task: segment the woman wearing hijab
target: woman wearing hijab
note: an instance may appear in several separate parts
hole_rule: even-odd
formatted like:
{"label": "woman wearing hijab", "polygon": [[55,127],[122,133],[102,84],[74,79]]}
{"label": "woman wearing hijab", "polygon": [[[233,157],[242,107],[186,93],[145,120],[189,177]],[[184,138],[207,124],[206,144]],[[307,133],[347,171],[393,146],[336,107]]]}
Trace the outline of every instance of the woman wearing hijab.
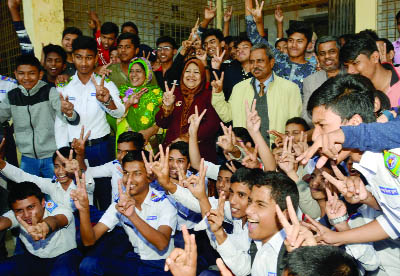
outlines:
{"label": "woman wearing hijab", "polygon": [[163,92],[157,84],[156,79],[153,74],[151,65],[149,61],[142,57],[133,59],[130,64],[128,70],[130,82],[130,85],[123,85],[119,87],[120,97],[125,106],[126,112],[122,118],[116,119],[108,117],[110,125],[115,131],[117,141],[120,134],[129,130],[142,133],[147,142],[153,135],[157,133],[159,128],[155,123],[155,116],[159,110],[162,100]]}
{"label": "woman wearing hijab", "polygon": [[[209,85],[206,81],[206,73],[205,68],[201,61],[197,59],[191,59],[186,63],[181,77],[180,88],[176,88],[173,92],[173,96],[176,100],[164,99],[162,107],[156,116],[156,124],[162,128],[167,129],[164,145],[168,145],[176,140],[182,140],[188,142],[188,133],[189,125],[188,120],[190,116],[195,113],[195,105],[200,115],[206,108],[207,110],[199,127],[198,134],[199,147],[201,155],[206,160],[212,162],[216,162],[216,150],[215,139],[219,126],[220,120],[216,112],[212,106],[211,101],[212,94]],[[169,92],[164,95],[168,97]]]}

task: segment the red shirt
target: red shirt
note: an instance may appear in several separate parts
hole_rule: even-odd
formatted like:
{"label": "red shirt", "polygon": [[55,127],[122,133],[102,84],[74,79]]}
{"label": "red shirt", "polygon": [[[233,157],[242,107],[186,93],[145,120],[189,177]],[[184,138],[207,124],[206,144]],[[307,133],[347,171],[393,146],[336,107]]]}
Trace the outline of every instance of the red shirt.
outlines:
{"label": "red shirt", "polygon": [[98,56],[98,66],[100,66],[105,65],[110,63],[110,55],[109,50],[104,49],[104,48],[101,42],[101,34],[100,30],[97,30],[95,36],[97,44]]}

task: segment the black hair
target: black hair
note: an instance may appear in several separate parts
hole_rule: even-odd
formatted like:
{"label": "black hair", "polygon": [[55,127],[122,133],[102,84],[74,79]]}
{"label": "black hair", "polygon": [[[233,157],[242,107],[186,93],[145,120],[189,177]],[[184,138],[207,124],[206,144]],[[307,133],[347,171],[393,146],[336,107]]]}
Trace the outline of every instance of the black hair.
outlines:
{"label": "black hair", "polygon": [[204,41],[207,37],[215,35],[214,36],[220,41],[218,42],[222,42],[224,38],[222,31],[220,29],[210,28],[212,29],[207,29],[202,35],[201,40],[203,44],[204,42]]}
{"label": "black hair", "polygon": [[124,168],[125,163],[130,162],[138,161],[139,162],[144,162],[142,155],[142,151],[143,152],[147,160],[149,160],[149,152],[148,152],[144,150],[131,150],[133,151],[128,151],[127,153],[122,160],[122,165]]}
{"label": "black hair", "polygon": [[172,47],[173,49],[177,49],[178,47],[176,42],[175,39],[169,36],[161,36],[163,37],[159,37],[156,42],[156,45],[158,48],[159,44],[164,43],[169,43]]}
{"label": "black hair", "polygon": [[119,135],[118,139],[117,144],[127,142],[133,142],[134,145],[137,150],[142,150],[144,146],[145,142],[144,136],[141,133],[137,132],[129,131],[127,131]]}
{"label": "black hair", "polygon": [[355,36],[355,37],[346,42],[340,50],[340,56],[339,54],[340,62],[343,63],[353,61],[361,54],[367,55],[368,59],[371,55],[371,54],[377,51],[378,51],[376,43],[373,39],[358,35]]}
{"label": "black hair", "polygon": [[74,34],[78,36],[78,37],[83,35],[82,31],[79,28],[75,27],[68,27],[63,31],[62,36],[63,39],[67,34]]}
{"label": "black hair", "polygon": [[46,59],[49,53],[55,53],[59,55],[62,59],[63,63],[65,64],[67,59],[67,55],[65,51],[61,46],[52,44],[46,45],[48,46],[43,47],[43,51],[45,59]]}
{"label": "black hair", "polygon": [[364,30],[359,32],[358,35],[363,37],[373,39],[371,40],[377,41],[379,38],[378,33],[377,35],[376,31],[370,29],[366,29]]}
{"label": "black hair", "polygon": [[306,121],[303,118],[299,117],[294,117],[286,121],[285,127],[286,126],[290,124],[295,124],[302,125],[305,131],[311,130],[310,129],[310,128]]}
{"label": "black hair", "polygon": [[74,52],[81,49],[88,49],[94,52],[95,56],[97,53],[97,45],[96,40],[92,37],[84,36],[80,36],[74,40],[72,44],[73,52]]}
{"label": "black hair", "polygon": [[31,196],[34,196],[38,198],[39,202],[41,202],[44,198],[44,194],[38,186],[34,183],[26,181],[22,182],[21,182],[17,185],[15,185],[11,186],[8,196],[8,205],[10,209],[13,209],[12,206],[15,202],[19,200],[23,200]]}
{"label": "black hair", "polygon": [[235,171],[231,177],[231,183],[239,182],[247,184],[250,188],[258,183],[262,183],[264,180],[264,174],[263,170],[256,168],[257,169],[252,169],[242,166]]}
{"label": "black hair", "polygon": [[122,33],[124,28],[127,27],[131,27],[135,30],[137,35],[139,34],[139,32],[138,28],[136,24],[130,21],[123,23],[121,27],[121,33]]}
{"label": "black hair", "polygon": [[118,50],[117,47],[117,46],[112,45],[109,49],[110,54],[112,51]]}
{"label": "black hair", "polygon": [[263,172],[264,174],[263,180],[253,184],[257,187],[261,187],[265,186],[271,189],[270,193],[271,197],[275,202],[281,209],[282,211],[287,209],[286,198],[288,196],[290,196],[295,211],[298,207],[299,201],[299,195],[296,183],[290,178],[286,174],[279,172],[270,171],[266,172]]}
{"label": "black hair", "polygon": [[235,42],[235,44],[238,39],[236,37],[232,36],[227,36],[223,38],[223,42],[224,40],[227,46],[228,45],[232,42]]}
{"label": "black hair", "polygon": [[16,68],[17,70],[19,66],[24,65],[29,65],[33,66],[37,68],[39,72],[43,69],[42,68],[40,61],[33,55],[28,54],[25,54],[18,56],[16,60]]}
{"label": "black hair", "polygon": [[249,38],[245,35],[241,35],[243,36],[239,36],[237,39],[235,43],[235,47],[237,47],[240,43],[244,42],[248,42],[252,45],[250,46],[253,46],[253,44]]}
{"label": "black hair", "polygon": [[341,48],[341,46],[338,38],[334,36],[323,36],[319,38],[318,38],[315,45],[315,51],[318,56],[318,49],[319,45],[323,44],[324,43],[331,42],[335,42],[336,44],[337,49],[340,50]]}
{"label": "black hair", "polygon": [[296,33],[300,33],[303,34],[306,38],[308,43],[312,41],[312,37],[313,33],[311,29],[312,28],[310,28],[302,22],[294,22],[289,28],[286,32],[288,39],[292,34]]}
{"label": "black hair", "polygon": [[281,38],[276,41],[274,47],[275,45],[275,49],[279,43],[283,41],[286,42],[288,42],[288,39],[286,38]]}
{"label": "black hair", "polygon": [[246,143],[250,142],[252,147],[255,147],[255,144],[249,133],[247,129],[243,127],[234,127],[232,130],[236,137],[240,138],[246,146]]}
{"label": "black hair", "polygon": [[318,88],[311,96],[308,102],[307,109],[308,113],[312,116],[312,112],[315,107],[321,106],[325,106],[326,109],[331,108],[335,113],[341,117],[342,121],[351,119],[356,114],[360,115],[364,123],[374,122],[376,119],[374,115],[374,91],[376,90],[369,79],[361,75],[344,74],[339,76],[333,77],[329,79]]}
{"label": "black hair", "polygon": [[380,39],[376,40],[377,42],[380,41],[384,42],[386,45],[386,52],[389,53],[390,51],[394,51],[394,47],[392,43],[393,42],[391,42],[386,38],[378,38]]}
{"label": "black hair", "polygon": [[117,25],[115,23],[111,22],[106,22],[102,24],[101,29],[101,34],[115,34],[115,38],[117,38],[119,33],[119,29]]}
{"label": "black hair", "polygon": [[[219,171],[230,171],[231,173],[235,173],[229,169],[228,165],[227,167],[227,163],[222,163],[220,166]],[[230,162],[232,162],[234,166],[235,166],[237,170],[238,169],[244,166],[239,162],[235,160],[230,161],[229,163],[230,165]]]}
{"label": "black hair", "polygon": [[[62,147],[59,149],[58,150],[62,156],[68,159],[70,153],[70,149],[71,151],[72,149],[73,148],[65,146],[67,147]],[[54,152],[52,158],[53,165],[55,162],[55,160],[58,156],[56,152]],[[73,149],[73,157],[75,160],[76,156],[76,153]]]}
{"label": "black hair", "polygon": [[177,141],[179,142],[172,143],[170,146],[170,153],[173,150],[178,150],[183,156],[187,157],[188,161],[190,160],[189,153],[189,147],[188,143],[187,143],[183,141]]}
{"label": "black hair", "polygon": [[377,91],[374,91],[374,98],[378,98],[380,102],[380,109],[381,111],[385,110],[389,110],[391,107],[391,105],[389,97],[383,92],[379,90],[375,90]]}
{"label": "black hair", "polygon": [[315,246],[304,246],[296,249],[284,257],[283,261],[285,265],[285,270],[289,271],[289,275],[296,276],[313,276],[317,275],[322,276],[359,276],[359,272],[357,264],[355,260],[343,250],[340,247],[323,245],[319,245]]}
{"label": "black hair", "polygon": [[344,44],[353,39],[356,37],[356,34],[345,34],[341,35],[338,39],[340,43],[341,38],[342,39],[344,40]]}
{"label": "black hair", "polygon": [[140,38],[135,34],[127,32],[123,33],[121,33],[117,39],[117,45],[119,45],[122,40],[130,39],[132,44],[133,44],[136,49],[139,48],[140,44]]}

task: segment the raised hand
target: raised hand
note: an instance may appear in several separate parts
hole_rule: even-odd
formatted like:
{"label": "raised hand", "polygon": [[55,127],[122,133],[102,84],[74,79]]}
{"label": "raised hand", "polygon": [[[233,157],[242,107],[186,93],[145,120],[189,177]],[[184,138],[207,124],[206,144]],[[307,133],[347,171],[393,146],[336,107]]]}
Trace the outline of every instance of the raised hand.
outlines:
{"label": "raised hand", "polygon": [[280,160],[278,160],[278,164],[281,169],[287,174],[295,172],[295,164],[297,163],[295,159],[294,155],[292,151],[293,145],[293,137],[288,137],[288,135],[285,139],[283,146],[283,151]]}
{"label": "raised hand", "polygon": [[232,126],[228,126],[230,127],[228,129],[222,122],[221,124],[222,130],[223,128],[224,135],[218,137],[218,140],[216,144],[221,147],[224,151],[228,152],[232,152],[234,150],[234,146],[236,142],[236,138],[232,130]]}
{"label": "raised hand", "polygon": [[293,145],[293,149],[296,157],[300,156],[301,155],[306,151],[307,151],[308,147],[307,139],[307,135],[306,133],[302,131],[300,141],[294,143]]}
{"label": "raised hand", "polygon": [[150,152],[149,156],[149,160],[147,160],[147,159],[143,151],[141,152],[143,160],[145,165],[146,171],[149,176],[153,175],[152,167],[154,159],[157,159],[154,156],[153,151]]}
{"label": "raised hand", "polygon": [[132,216],[135,212],[135,200],[130,194],[131,183],[131,179],[129,176],[125,187],[125,192],[122,186],[122,179],[119,180],[118,183],[119,198],[118,202],[115,206],[118,212],[119,212],[128,218]]}
{"label": "raised hand", "polygon": [[306,214],[305,216],[310,223],[304,223],[303,221],[302,225],[307,227],[310,230],[316,232],[316,234],[315,238],[318,244],[325,244],[338,246],[342,244],[340,240],[337,236],[337,232],[331,230],[320,223],[316,221],[308,215]]}
{"label": "raised hand", "polygon": [[255,1],[256,5],[256,8],[254,9],[247,8],[250,13],[253,17],[255,22],[262,22],[262,12],[264,4],[264,1],[261,2],[261,6],[258,1],[258,0]]}
{"label": "raised hand", "polygon": [[205,198],[207,197],[206,193],[205,180],[207,168],[207,166],[204,166],[204,160],[202,157],[200,164],[199,172],[199,176],[194,179],[196,181],[188,181],[188,185],[187,187],[193,195],[195,197],[198,199]]}
{"label": "raised hand", "polygon": [[261,165],[258,159],[258,147],[257,143],[253,152],[252,153],[242,141],[241,143],[242,149],[243,149],[245,153],[245,157],[242,160],[242,165],[246,167],[251,169],[256,168],[260,168],[260,164]]}
{"label": "raised hand", "polygon": [[194,26],[191,31],[191,33],[189,37],[189,40],[193,42],[196,40],[198,28],[199,28],[200,20],[198,17],[196,23]]}
{"label": "raised hand", "polygon": [[287,135],[286,135],[275,130],[268,130],[268,133],[273,135],[277,138],[274,141],[274,142],[278,147],[282,147],[283,145],[283,143]]}
{"label": "raised hand", "polygon": [[168,107],[172,107],[175,101],[175,97],[174,93],[175,87],[176,85],[174,81],[172,88],[170,89],[168,86],[167,82],[165,80],[165,92],[163,95],[163,102],[164,106]]}
{"label": "raised hand", "polygon": [[107,103],[111,100],[112,100],[109,90],[105,87],[104,88],[104,84],[105,76],[102,76],[100,84],[99,85],[92,74],[91,79],[96,89],[96,99],[101,102],[103,103]]}
{"label": "raised hand", "polygon": [[227,7],[227,8],[224,13],[224,22],[230,22],[231,20],[233,10],[232,6],[231,6]]}
{"label": "raised hand", "polygon": [[347,214],[347,210],[346,206],[344,202],[338,198],[338,196],[336,192],[331,190],[328,186],[328,185],[325,187],[328,199],[325,210],[327,215],[330,220],[341,217]]}
{"label": "raised hand", "polygon": [[220,230],[223,230],[222,225],[224,221],[224,213],[225,195],[223,190],[219,196],[217,209],[211,209],[207,215],[207,219],[210,225],[210,228],[213,233],[215,233]]}
{"label": "raised hand", "polygon": [[201,49],[197,49],[196,52],[196,58],[200,60],[206,67],[207,65],[207,54],[205,50]]}
{"label": "raised hand", "polygon": [[383,62],[387,62],[387,58],[386,43],[376,43],[378,50],[380,58],[380,61]]}
{"label": "raised hand", "polygon": [[251,111],[250,109],[247,101],[245,102],[246,112],[246,127],[249,133],[252,134],[258,133],[261,125],[261,119],[256,109],[256,100],[254,99],[251,107]]}
{"label": "raised hand", "polygon": [[209,6],[206,6],[204,10],[204,19],[208,21],[211,21],[216,15],[216,7],[213,6],[213,1],[209,1]]}
{"label": "raised hand", "polygon": [[75,159],[73,159],[73,151],[71,148],[68,159],[63,156],[57,149],[56,153],[57,155],[63,163],[64,164],[64,168],[67,173],[67,174],[72,175],[77,171],[81,171],[80,170],[79,162]]}
{"label": "raised hand", "polygon": [[197,260],[197,247],[194,234],[190,235],[185,225],[183,225],[181,230],[183,235],[185,245],[183,249],[179,248],[175,248],[167,258],[165,264],[164,271],[171,271],[172,275],[177,276],[196,276]]}
{"label": "raised hand", "polygon": [[71,198],[74,202],[76,208],[80,211],[88,211],[89,209],[89,201],[87,192],[86,187],[86,183],[85,176],[86,175],[82,174],[82,178],[81,180],[77,171],[75,171],[75,176],[77,188],[73,190],[71,190],[70,195]]}
{"label": "raised hand", "polygon": [[61,93],[60,94],[61,108],[61,112],[63,113],[68,117],[72,117],[73,115],[74,109],[74,105],[68,100],[68,96],[67,95],[65,99]]}
{"label": "raised hand", "polygon": [[32,238],[36,241],[40,240],[44,240],[49,232],[50,232],[49,226],[43,221],[39,223],[37,221],[35,212],[32,212],[32,216],[31,221],[32,219],[32,225],[30,225],[23,220],[20,216],[16,216],[16,217],[18,221],[25,229]]}
{"label": "raised hand", "polygon": [[278,204],[276,204],[276,210],[278,218],[285,231],[286,235],[285,245],[288,252],[292,252],[293,250],[302,246],[313,246],[318,245],[311,231],[305,227],[301,225],[298,219],[291,200],[290,196],[287,196],[286,199],[287,209],[291,223],[290,223],[286,217],[283,213]]}
{"label": "raised hand", "polygon": [[223,84],[224,76],[224,72],[222,72],[220,79],[214,70],[213,72],[215,79],[211,82],[212,88],[212,93],[221,93],[223,90]]}
{"label": "raised hand", "polygon": [[219,48],[217,48],[217,52],[216,55],[214,55],[211,61],[211,65],[213,69],[218,70],[219,70],[224,58],[226,50],[223,51],[221,55],[220,56]]}
{"label": "raised hand", "polygon": [[189,125],[189,129],[188,132],[190,136],[197,136],[197,134],[201,121],[205,114],[207,110],[208,109],[204,109],[202,113],[199,116],[198,112],[198,108],[196,104],[195,107],[195,113],[191,115],[190,116],[188,120]]}
{"label": "raised hand", "polygon": [[227,162],[225,163],[229,170],[233,173],[235,173],[237,169],[233,162],[231,161],[229,162]]}
{"label": "raised hand", "polygon": [[135,105],[139,103],[141,98],[144,94],[148,92],[148,88],[144,87],[138,92],[131,95],[127,102],[126,106],[130,107]]}
{"label": "raised hand", "polygon": [[114,63],[109,62],[111,63],[109,63],[105,65],[101,66],[98,72],[99,75],[104,76],[108,76],[111,72],[112,74],[112,70],[107,68],[109,67],[109,66],[113,64]]}
{"label": "raised hand", "polygon": [[165,152],[165,154],[162,146],[160,143],[159,147],[159,151],[160,155],[159,161],[156,161],[152,163],[150,167],[152,171],[157,178],[158,181],[160,185],[164,187],[169,184],[170,180],[169,173],[169,147],[167,147]]}
{"label": "raised hand", "polygon": [[4,137],[3,137],[0,144],[0,159],[4,164],[2,164],[2,168],[4,168],[5,164],[4,157],[5,153],[5,148],[4,148],[6,140]]}
{"label": "raised hand", "polygon": [[277,5],[277,6],[274,13],[275,19],[277,22],[282,23],[284,18],[283,12],[280,6],[281,5]]}
{"label": "raised hand", "polygon": [[74,138],[72,142],[71,147],[73,148],[77,155],[84,156],[85,154],[85,145],[91,133],[90,129],[85,136],[84,135],[84,127],[83,125],[81,129],[80,138],[78,139]]}

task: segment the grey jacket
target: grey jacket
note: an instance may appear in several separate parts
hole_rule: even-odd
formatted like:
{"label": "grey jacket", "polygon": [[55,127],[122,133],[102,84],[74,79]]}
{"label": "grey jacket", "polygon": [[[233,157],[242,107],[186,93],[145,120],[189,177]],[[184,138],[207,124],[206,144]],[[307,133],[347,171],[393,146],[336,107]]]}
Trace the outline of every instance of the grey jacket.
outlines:
{"label": "grey jacket", "polygon": [[302,118],[306,120],[308,124],[312,127],[312,121],[310,116],[308,115],[307,110],[307,106],[309,99],[314,91],[318,88],[328,79],[327,74],[324,70],[321,70],[314,73],[303,80],[303,103]]}
{"label": "grey jacket", "polygon": [[[10,119],[13,120],[15,136],[16,136],[16,144],[20,152],[25,156],[32,158],[41,159],[51,157],[57,149],[55,139],[54,129],[55,115],[65,120],[61,112],[61,103],[58,91],[40,80],[32,89],[28,91],[21,85],[14,89],[8,92],[6,98],[0,104],[0,122],[4,122]],[[79,116],[73,116],[77,119],[69,123],[74,125],[79,123]]]}

